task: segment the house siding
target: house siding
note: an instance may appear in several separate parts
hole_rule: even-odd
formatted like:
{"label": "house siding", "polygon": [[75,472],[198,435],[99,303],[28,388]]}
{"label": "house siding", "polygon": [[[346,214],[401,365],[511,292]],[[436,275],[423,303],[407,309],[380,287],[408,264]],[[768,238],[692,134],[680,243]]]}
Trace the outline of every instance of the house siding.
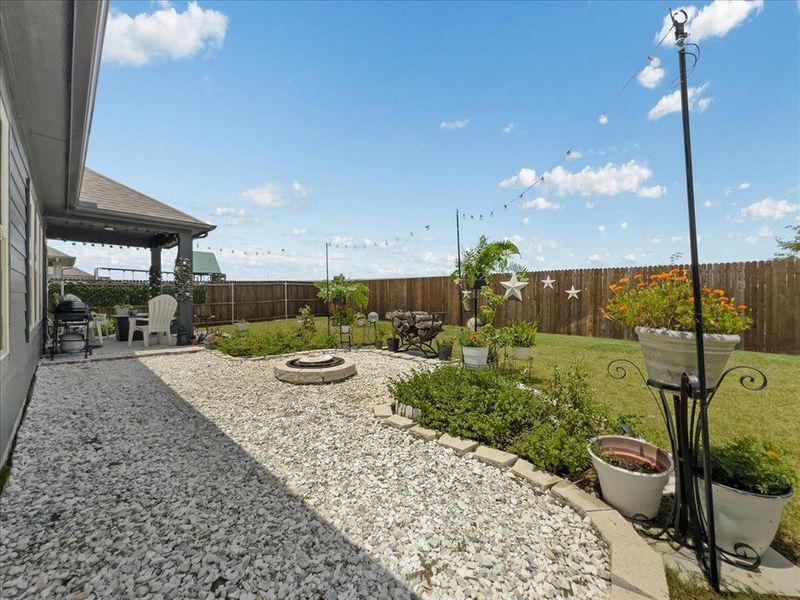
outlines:
{"label": "house siding", "polygon": [[[43,286],[43,281],[31,281],[32,275],[29,271],[29,238],[34,235],[28,192],[29,169],[22,150],[19,145],[10,98],[5,93],[5,87],[0,83],[0,93],[8,118],[8,248],[8,310],[7,321],[9,346],[0,359],[0,466],[4,465],[8,458],[36,370],[43,346],[45,317],[37,324],[31,323],[29,293],[32,285]],[[33,206],[34,210],[41,215],[39,206]]]}

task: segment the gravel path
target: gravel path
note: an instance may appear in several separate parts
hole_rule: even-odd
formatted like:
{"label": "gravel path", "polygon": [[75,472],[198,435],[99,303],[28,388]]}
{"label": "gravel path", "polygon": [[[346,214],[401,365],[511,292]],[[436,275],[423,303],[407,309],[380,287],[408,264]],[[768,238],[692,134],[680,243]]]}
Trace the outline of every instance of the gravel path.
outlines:
{"label": "gravel path", "polygon": [[360,373],[343,384],[294,387],[272,378],[270,361],[230,361],[207,352],[42,368],[18,439],[12,473],[0,502],[0,596],[68,598],[409,598],[606,598],[609,592],[607,549],[582,517],[499,470],[383,426],[371,414],[371,406],[387,400],[386,380],[409,371],[416,363],[367,352],[352,354]]}

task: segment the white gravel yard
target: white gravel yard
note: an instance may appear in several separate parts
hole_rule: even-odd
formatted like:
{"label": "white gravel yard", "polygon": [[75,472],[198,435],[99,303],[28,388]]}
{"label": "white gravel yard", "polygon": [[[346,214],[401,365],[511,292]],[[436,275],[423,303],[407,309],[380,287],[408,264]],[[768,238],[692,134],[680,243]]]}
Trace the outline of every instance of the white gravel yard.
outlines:
{"label": "white gravel yard", "polygon": [[388,402],[387,380],[420,365],[374,352],[352,353],[359,374],[341,384],[296,387],[273,379],[270,361],[233,361],[205,352],[42,368],[17,443],[11,475],[0,501],[0,596],[67,598],[411,598],[606,598],[609,593],[607,548],[583,518],[503,471],[384,426],[370,411],[375,404]]}

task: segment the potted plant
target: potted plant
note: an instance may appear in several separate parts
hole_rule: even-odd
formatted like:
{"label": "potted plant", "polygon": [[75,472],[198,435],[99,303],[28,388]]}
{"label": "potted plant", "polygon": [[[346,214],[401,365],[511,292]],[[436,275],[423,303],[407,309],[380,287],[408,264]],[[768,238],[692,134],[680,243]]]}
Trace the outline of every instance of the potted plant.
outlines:
{"label": "potted plant", "polygon": [[366,319],[366,315],[364,315],[364,313],[359,311],[355,313],[354,318],[357,326],[361,328],[363,328],[366,324],[367,320]]}
{"label": "potted plant", "polygon": [[670,455],[659,448],[641,439],[615,435],[598,436],[588,444],[588,450],[600,484],[603,499],[627,517],[643,517],[653,519],[658,513],[664,489],[674,468],[674,464]]}
{"label": "potted plant", "polygon": [[492,327],[487,325],[487,328],[481,329],[478,333],[465,328],[460,331],[459,338],[459,342],[461,346],[464,365],[468,369],[484,369],[488,367],[489,351],[489,342],[487,338],[487,329]]}
{"label": "potted plant", "polygon": [[511,346],[514,358],[518,360],[528,360],[531,356],[531,349],[535,344],[535,340],[538,328],[535,323],[524,321],[512,321],[509,325],[504,328],[505,338],[508,345]]}
{"label": "potted plant", "polygon": [[448,361],[451,359],[454,342],[454,338],[447,337],[436,340],[436,345],[438,358],[443,361]]}
{"label": "potted plant", "polygon": [[389,330],[385,325],[381,324],[376,324],[376,337],[374,343],[376,349],[382,349],[383,343],[383,339],[389,334]]}
{"label": "potted plant", "polygon": [[349,334],[352,326],[355,320],[355,315],[352,309],[346,306],[341,306],[339,309],[334,320],[338,325],[342,334]]}
{"label": "potted plant", "polygon": [[[622,277],[617,284],[610,286],[612,296],[603,311],[605,317],[635,328],[650,380],[679,387],[682,373],[696,374],[696,350],[694,328],[694,300],[691,283],[685,270],[673,269],[667,272],[653,275],[646,279],[641,273],[630,278]],[[727,296],[723,290],[704,287],[701,298],[705,325],[704,344],[707,388],[712,389],[716,386],[735,347],[741,340],[740,334],[750,327],[752,320],[746,313],[747,307],[742,304],[736,305],[734,298]]]}
{"label": "potted plant", "polygon": [[[759,557],[766,551],[776,534],[784,507],[793,494],[793,487],[797,484],[798,476],[794,469],[782,460],[772,444],[748,436],[721,446],[710,447],[711,473],[717,546],[726,551],[735,553],[737,544],[745,544],[750,548],[741,548],[749,557],[751,548]],[[705,511],[705,499],[703,473],[698,473],[699,494],[703,511]]]}
{"label": "potted plant", "polygon": [[474,290],[483,289],[490,276],[496,273],[504,272],[508,266],[510,257],[519,254],[519,249],[513,242],[505,240],[489,242],[485,236],[481,236],[475,247],[465,250],[457,267],[451,274],[451,280],[459,285],[463,291],[470,292],[461,297],[465,310],[473,311]]}
{"label": "potted plant", "polygon": [[241,333],[249,331],[250,325],[251,324],[244,319],[239,319],[235,324],[237,330]]}
{"label": "potted plant", "polygon": [[396,335],[396,331],[392,330],[390,338],[389,336],[386,340],[387,349],[393,352],[397,352],[399,348],[400,340]]}
{"label": "potted plant", "polygon": [[130,314],[130,313],[133,308],[133,306],[129,304],[118,304],[114,306],[115,312],[115,317],[123,317],[127,318]]}

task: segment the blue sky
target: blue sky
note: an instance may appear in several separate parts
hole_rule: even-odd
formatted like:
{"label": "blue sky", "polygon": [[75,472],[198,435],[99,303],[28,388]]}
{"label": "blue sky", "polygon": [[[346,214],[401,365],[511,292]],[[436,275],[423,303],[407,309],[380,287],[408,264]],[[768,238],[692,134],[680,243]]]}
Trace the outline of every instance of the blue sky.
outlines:
{"label": "blue sky", "polygon": [[[361,3],[113,2],[86,165],[219,227],[197,249],[213,248],[228,277],[249,279],[314,278],[324,276],[324,243],[331,240],[331,270],[360,278],[449,273],[455,256],[455,210],[466,214],[461,244],[468,247],[481,234],[515,239],[522,250],[522,262],[532,270],[666,263],[674,252],[688,253],[680,113],[674,112],[677,60],[671,37],[653,52],[669,3]],[[800,11],[797,2],[717,3],[689,5],[689,30],[702,52],[691,77],[693,143],[701,261],[712,262],[767,259],[776,251],[775,239],[800,220]],[[148,266],[147,251],[59,245],[79,257],[78,266]],[[621,88],[651,53],[661,61]],[[545,180],[505,208],[526,185],[542,175]]]}

